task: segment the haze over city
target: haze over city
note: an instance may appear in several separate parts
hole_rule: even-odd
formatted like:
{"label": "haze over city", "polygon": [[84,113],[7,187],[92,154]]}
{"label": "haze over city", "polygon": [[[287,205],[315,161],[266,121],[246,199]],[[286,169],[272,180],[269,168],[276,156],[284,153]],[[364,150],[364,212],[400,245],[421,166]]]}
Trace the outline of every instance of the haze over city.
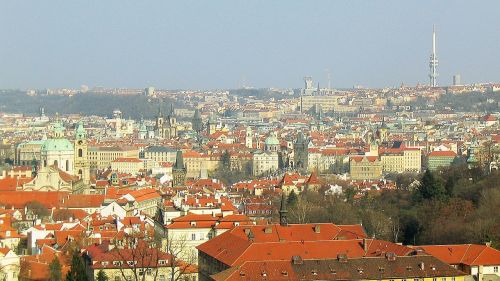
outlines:
{"label": "haze over city", "polygon": [[0,281],[10,281],[392,281],[500,281],[500,1],[407,0],[221,1],[29,0],[0,3]]}
{"label": "haze over city", "polygon": [[440,61],[438,85],[451,85],[453,74],[460,74],[464,83],[499,81],[500,57],[497,52],[500,41],[500,1],[420,1],[161,1],[150,1],[146,4],[130,1],[5,1],[0,4],[0,87],[13,89],[94,86],[142,88],[148,86],[169,89],[197,89],[238,88],[242,86],[296,88],[302,87],[302,76],[311,75],[324,87],[327,83],[327,72],[331,73],[332,87],[349,88],[358,85],[369,87],[387,87],[428,83],[428,62],[431,49],[432,25],[437,27],[437,53]]}

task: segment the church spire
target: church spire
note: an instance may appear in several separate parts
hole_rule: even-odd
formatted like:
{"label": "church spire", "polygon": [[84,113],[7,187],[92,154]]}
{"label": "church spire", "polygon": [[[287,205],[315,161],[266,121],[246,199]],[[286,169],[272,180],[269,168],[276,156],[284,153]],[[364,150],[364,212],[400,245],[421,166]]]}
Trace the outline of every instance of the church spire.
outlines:
{"label": "church spire", "polygon": [[174,116],[174,106],[172,102],[170,105],[170,111],[169,115],[172,116]]}
{"label": "church spire", "polygon": [[158,117],[162,117],[161,104],[161,102],[158,107]]}
{"label": "church spire", "polygon": [[287,215],[285,195],[283,191],[282,193],[281,204],[279,212],[280,224],[282,226],[288,226]]}
{"label": "church spire", "polygon": [[175,163],[174,168],[180,170],[184,169],[184,166],[182,152],[181,150],[178,150],[176,154],[176,159]]}

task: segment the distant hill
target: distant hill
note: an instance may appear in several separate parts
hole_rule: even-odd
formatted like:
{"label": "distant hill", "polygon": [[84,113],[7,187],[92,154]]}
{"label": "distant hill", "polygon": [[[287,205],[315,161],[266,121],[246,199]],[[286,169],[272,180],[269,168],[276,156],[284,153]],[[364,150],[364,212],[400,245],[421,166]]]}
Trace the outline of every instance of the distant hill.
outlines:
{"label": "distant hill", "polygon": [[[111,116],[113,110],[117,108],[121,110],[124,118],[140,119],[141,117],[148,118],[152,118],[156,116],[160,102],[159,99],[154,99],[140,95],[126,96],[122,95],[100,94],[84,93],[86,94],[77,94],[72,96],[52,95],[44,95],[28,96],[25,92],[17,91],[5,91],[0,94],[0,111],[12,113],[23,113],[29,115],[37,115],[40,107],[44,107],[47,115],[52,115],[57,112],[61,114],[71,114],[80,113],[86,115]],[[162,99],[161,106],[163,112],[168,113],[172,100]]]}

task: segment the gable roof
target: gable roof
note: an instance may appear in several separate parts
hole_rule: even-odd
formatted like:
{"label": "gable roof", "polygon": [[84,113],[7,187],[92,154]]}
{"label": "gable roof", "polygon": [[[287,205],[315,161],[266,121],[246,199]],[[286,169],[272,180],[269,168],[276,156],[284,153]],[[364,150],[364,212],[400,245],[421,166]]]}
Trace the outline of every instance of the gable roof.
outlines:
{"label": "gable roof", "polygon": [[[292,224],[287,226],[275,225],[248,225],[235,227],[205,243],[198,246],[198,250],[207,254],[230,266],[236,265],[249,260],[268,260],[272,259],[276,260],[289,259],[294,255],[301,255],[308,258],[322,258],[335,257],[339,253],[350,253],[354,256],[364,256],[363,246],[359,243],[362,241],[351,238],[365,238],[366,234],[362,236],[348,237],[352,240],[337,240],[342,232],[341,226],[326,223],[324,224]],[[379,240],[372,240],[371,252],[376,253],[376,248],[381,247],[380,242],[373,242]],[[400,252],[412,250],[403,246],[400,250],[396,244],[390,243]],[[388,243],[382,246],[387,247]]]}
{"label": "gable roof", "polygon": [[463,264],[471,266],[486,265],[500,265],[500,251],[486,245],[468,244],[460,244],[456,245],[435,245],[421,246],[415,247],[423,249],[426,252],[449,264]]}

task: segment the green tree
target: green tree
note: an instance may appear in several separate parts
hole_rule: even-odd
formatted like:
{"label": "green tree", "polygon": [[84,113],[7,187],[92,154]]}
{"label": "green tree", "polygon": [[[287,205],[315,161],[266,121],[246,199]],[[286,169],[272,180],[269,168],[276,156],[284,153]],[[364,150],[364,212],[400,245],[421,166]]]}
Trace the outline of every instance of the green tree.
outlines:
{"label": "green tree", "polygon": [[62,267],[56,255],[49,265],[49,280],[52,281],[61,281],[62,279]]}
{"label": "green tree", "polygon": [[445,183],[445,188],[447,196],[452,197],[453,197],[454,193],[455,180],[452,176],[448,176]]}
{"label": "green tree", "polygon": [[444,198],[445,196],[445,189],[443,185],[436,179],[430,170],[427,170],[422,177],[420,185],[418,189],[418,194],[421,198],[426,199],[436,199],[440,200]]}
{"label": "green tree", "polygon": [[79,253],[79,251],[75,250],[72,256],[71,269],[68,273],[66,277],[66,281],[86,281],[87,279],[85,267],[85,263],[82,257]]}
{"label": "green tree", "polygon": [[225,150],[222,155],[221,157],[222,167],[223,169],[230,170],[230,152],[229,154],[228,150]]}
{"label": "green tree", "polygon": [[354,200],[354,196],[356,195],[356,191],[353,187],[349,186],[344,191],[344,195],[346,199],[346,203],[347,202],[351,204],[352,204]]}
{"label": "green tree", "polygon": [[97,277],[97,281],[108,281],[109,279],[105,273],[101,270],[99,270]]}
{"label": "green tree", "polygon": [[26,204],[26,206],[27,210],[32,212],[31,213],[37,218],[42,219],[49,216],[49,211],[44,205],[37,201],[31,201]]}
{"label": "green tree", "polygon": [[293,190],[292,190],[288,196],[287,201],[287,205],[291,207],[295,205],[296,204],[298,199],[297,196]]}

